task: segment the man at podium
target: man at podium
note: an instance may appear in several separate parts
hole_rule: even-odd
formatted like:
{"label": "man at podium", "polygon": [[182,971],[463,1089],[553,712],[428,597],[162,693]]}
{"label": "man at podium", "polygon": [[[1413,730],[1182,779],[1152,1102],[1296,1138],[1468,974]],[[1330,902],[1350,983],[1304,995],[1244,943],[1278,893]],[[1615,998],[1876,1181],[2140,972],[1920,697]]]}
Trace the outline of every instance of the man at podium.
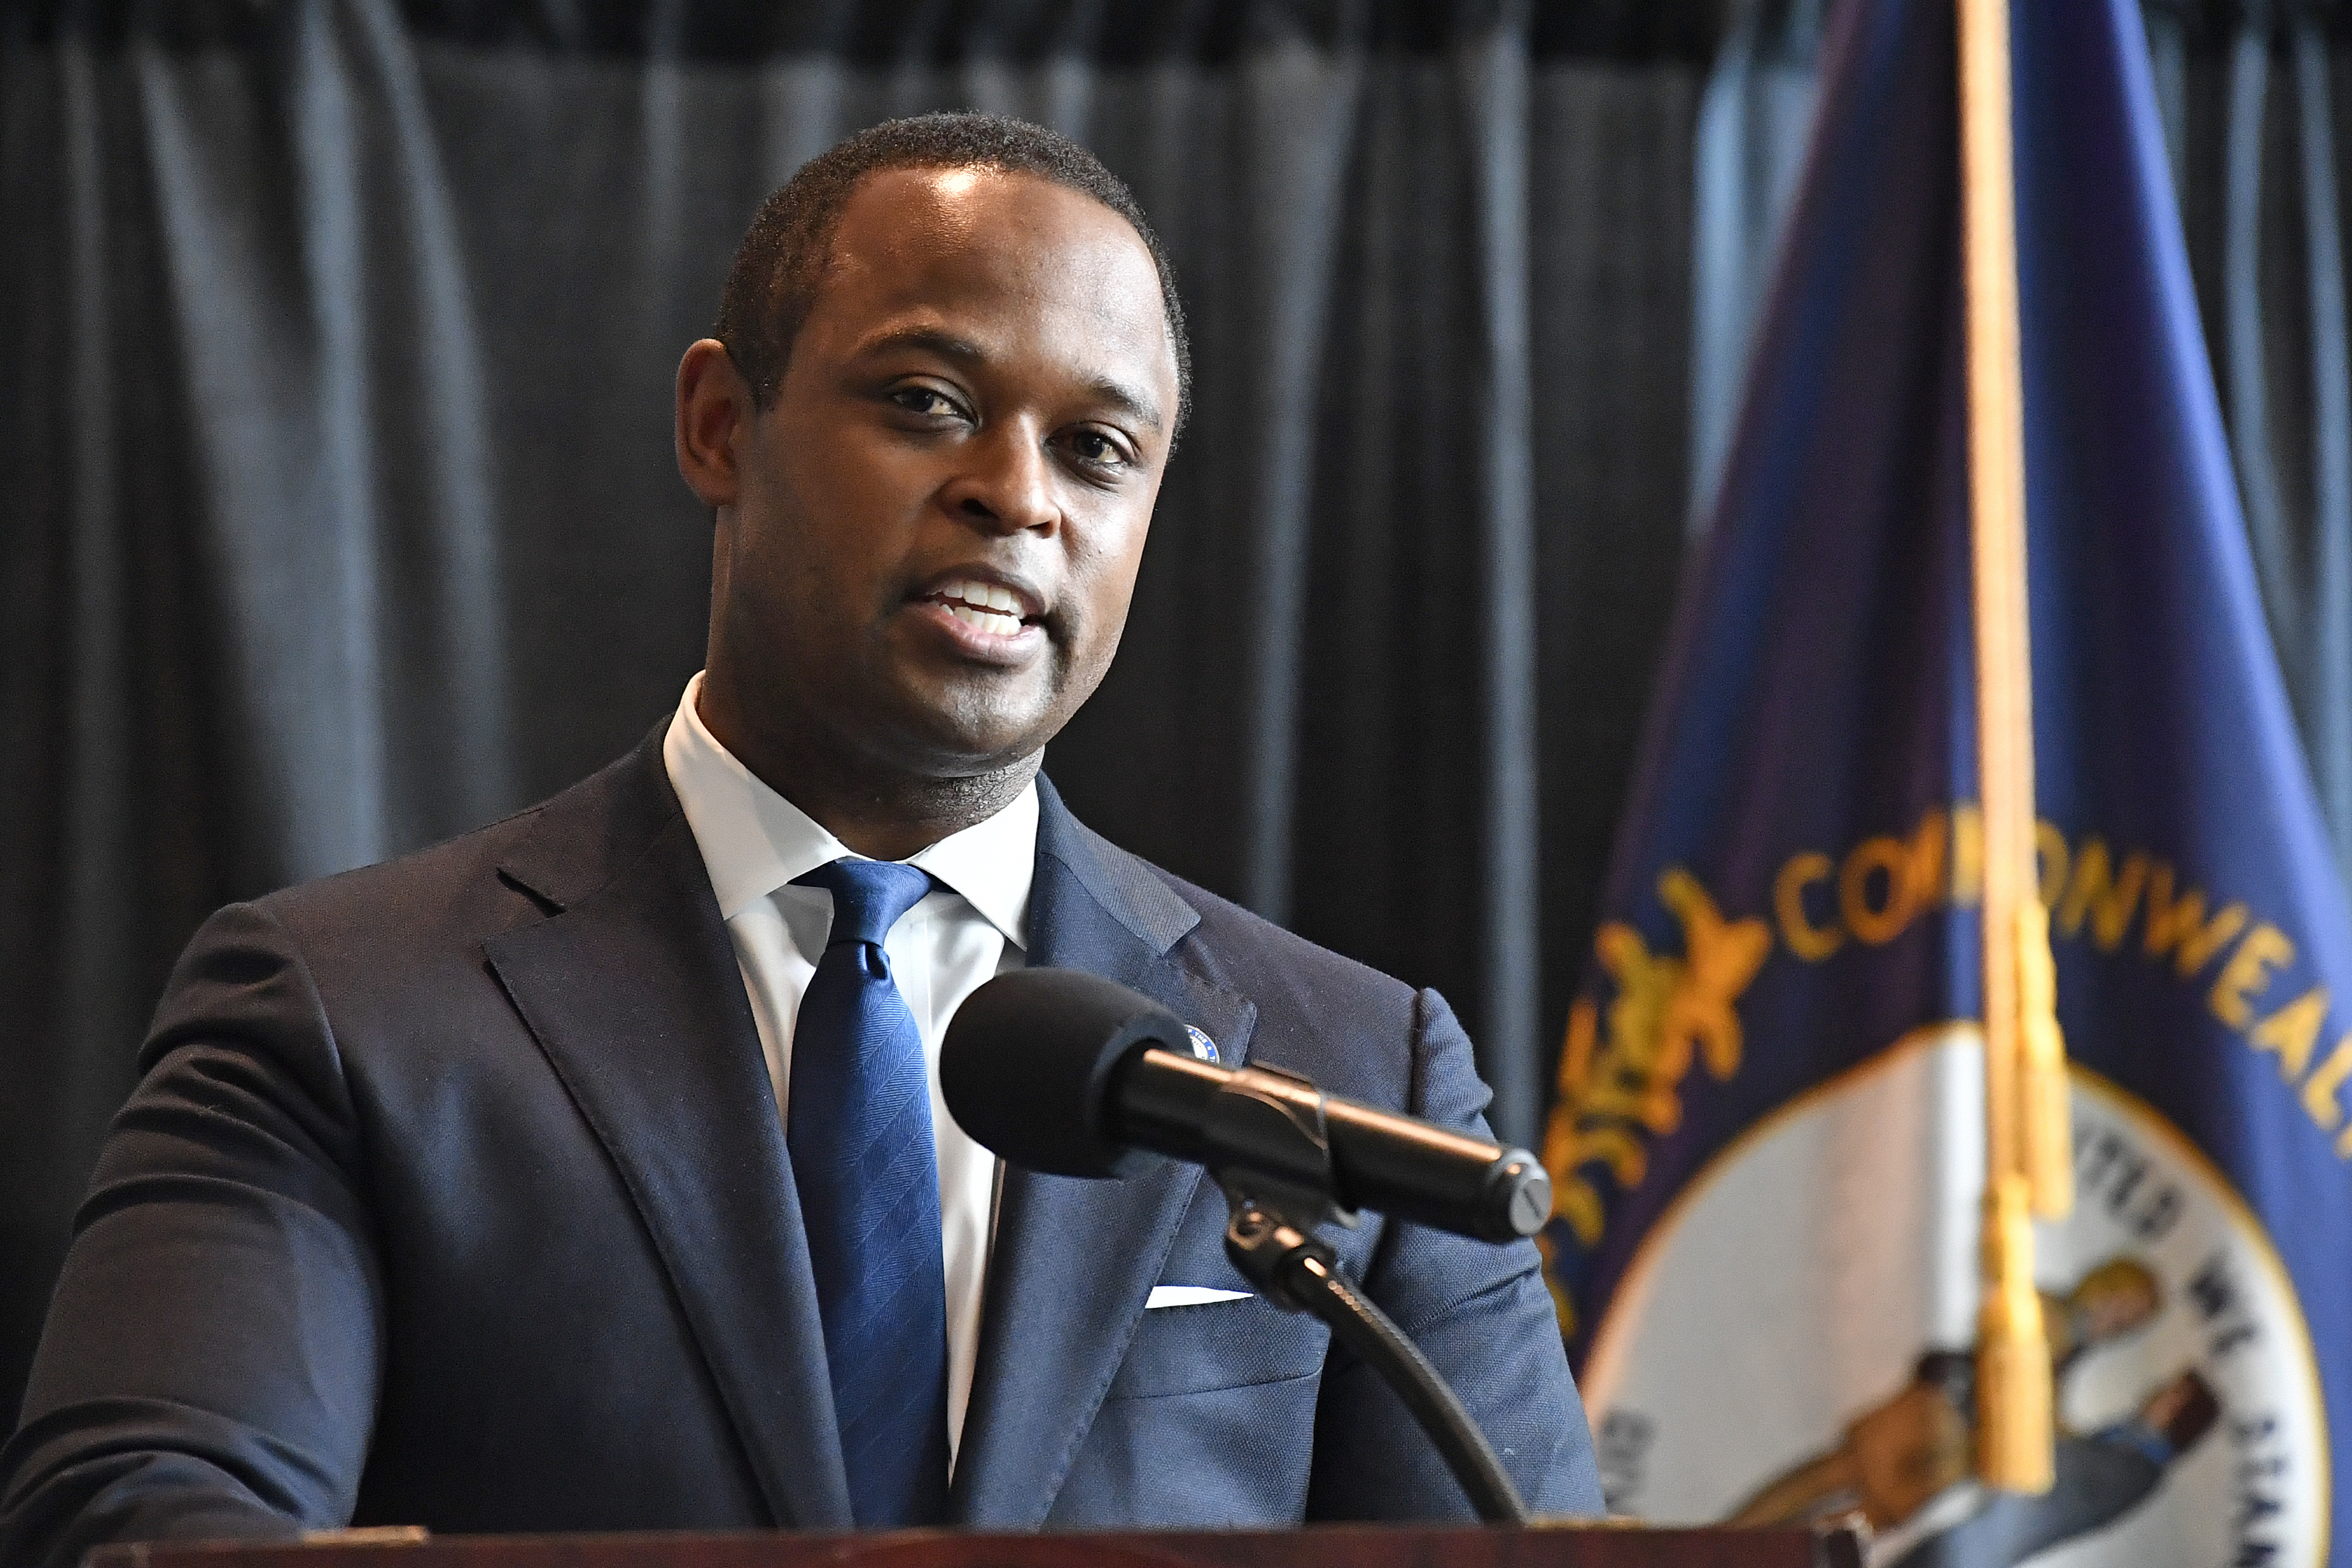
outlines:
{"label": "man at podium", "polygon": [[[735,257],[714,335],[687,350],[677,382],[677,455],[715,524],[707,668],[635,751],[540,807],[412,856],[221,910],[181,958],[91,1186],[0,1478],[0,1562],[66,1564],[104,1540],[293,1535],[357,1522],[472,1531],[749,1528],[1173,1526],[1469,1516],[1468,1503],[1400,1401],[1318,1324],[1255,1298],[1223,1257],[1224,1202],[1194,1166],[1093,1183],[1006,1169],[958,1129],[939,1096],[938,1046],[956,1005],[992,975],[1026,964],[1090,970],[1145,992],[1195,1027],[1202,1053],[1293,1069],[1335,1092],[1478,1131],[1487,1094],[1446,1003],[1310,945],[1110,845],[1075,820],[1039,770],[1043,747],[1098,685],[1119,639],[1157,490],[1190,395],[1182,318],[1158,244],[1127,190],[1084,150],[1034,126],[940,115],[878,126],[814,161],[766,203]],[[1598,1510],[1591,1448],[1531,1246],[1494,1247],[1374,1217],[1337,1239],[1342,1266],[1450,1377],[1537,1512]]]}

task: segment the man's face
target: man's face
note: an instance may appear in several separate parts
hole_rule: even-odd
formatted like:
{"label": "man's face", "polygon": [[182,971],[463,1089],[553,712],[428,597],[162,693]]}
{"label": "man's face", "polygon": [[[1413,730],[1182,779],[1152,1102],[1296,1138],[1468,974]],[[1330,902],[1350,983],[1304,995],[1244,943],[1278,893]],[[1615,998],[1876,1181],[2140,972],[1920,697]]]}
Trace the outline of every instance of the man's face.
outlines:
{"label": "man's face", "polygon": [[1176,369],[1153,262],[1123,219],[1086,196],[1036,177],[972,170],[895,170],[866,176],[850,197],[832,242],[832,262],[795,342],[773,405],[736,427],[734,497],[720,508],[713,645],[724,651],[734,702],[754,726],[822,737],[869,766],[945,779],[1001,768],[1041,748],[1101,682],[1122,631],[1177,409]]}

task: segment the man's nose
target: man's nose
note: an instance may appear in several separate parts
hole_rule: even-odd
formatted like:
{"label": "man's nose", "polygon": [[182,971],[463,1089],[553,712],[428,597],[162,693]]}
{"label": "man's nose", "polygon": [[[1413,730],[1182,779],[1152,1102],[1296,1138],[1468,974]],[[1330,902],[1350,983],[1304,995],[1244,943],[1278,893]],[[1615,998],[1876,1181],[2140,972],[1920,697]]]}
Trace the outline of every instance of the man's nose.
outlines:
{"label": "man's nose", "polygon": [[1026,531],[1055,532],[1062,521],[1049,455],[1035,433],[1010,423],[984,433],[963,448],[968,463],[942,492],[941,500],[951,513],[992,531],[1008,535]]}

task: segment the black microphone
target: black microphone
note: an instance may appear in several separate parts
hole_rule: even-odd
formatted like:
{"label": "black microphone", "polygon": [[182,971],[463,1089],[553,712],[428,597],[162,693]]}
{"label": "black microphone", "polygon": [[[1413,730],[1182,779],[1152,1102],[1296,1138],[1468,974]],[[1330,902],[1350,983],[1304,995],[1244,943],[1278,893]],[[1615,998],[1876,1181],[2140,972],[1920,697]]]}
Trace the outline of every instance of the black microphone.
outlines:
{"label": "black microphone", "polygon": [[1152,1163],[1143,1150],[1207,1166],[1223,1180],[1316,1198],[1347,1211],[1366,1207],[1473,1238],[1503,1242],[1535,1233],[1551,1214],[1551,1184],[1536,1157],[1443,1126],[1325,1093],[1299,1076],[1255,1065],[1232,1071],[1194,1057],[1185,1024],[1149,998],[1100,976],[1041,967],[1008,972],[983,984],[958,1009],[945,1035],[940,1071],[948,1108],[966,1133],[1011,1163],[1047,1174],[1097,1178],[1138,1174]]}

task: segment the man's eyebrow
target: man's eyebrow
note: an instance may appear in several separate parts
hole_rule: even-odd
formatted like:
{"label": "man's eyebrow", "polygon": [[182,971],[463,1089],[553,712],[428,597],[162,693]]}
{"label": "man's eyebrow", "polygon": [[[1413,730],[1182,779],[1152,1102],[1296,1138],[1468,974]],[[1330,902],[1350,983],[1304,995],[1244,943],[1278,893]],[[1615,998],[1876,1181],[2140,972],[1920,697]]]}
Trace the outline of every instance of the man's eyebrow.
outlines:
{"label": "man's eyebrow", "polygon": [[1155,431],[1162,427],[1163,421],[1157,402],[1145,393],[1108,378],[1097,378],[1088,382],[1087,390],[1096,398],[1113,406],[1137,422]]}
{"label": "man's eyebrow", "polygon": [[[936,328],[909,328],[881,331],[859,345],[853,357],[862,359],[898,350],[916,350],[930,352],[958,363],[977,367],[987,362],[988,355],[980,345]],[[1164,419],[1157,402],[1147,393],[1108,377],[1097,377],[1086,383],[1087,394],[1155,431],[1163,428]]]}
{"label": "man's eyebrow", "polygon": [[979,345],[936,328],[909,328],[880,331],[859,345],[854,356],[861,359],[896,350],[909,349],[927,350],[959,362],[976,365],[984,362],[986,356]]}

